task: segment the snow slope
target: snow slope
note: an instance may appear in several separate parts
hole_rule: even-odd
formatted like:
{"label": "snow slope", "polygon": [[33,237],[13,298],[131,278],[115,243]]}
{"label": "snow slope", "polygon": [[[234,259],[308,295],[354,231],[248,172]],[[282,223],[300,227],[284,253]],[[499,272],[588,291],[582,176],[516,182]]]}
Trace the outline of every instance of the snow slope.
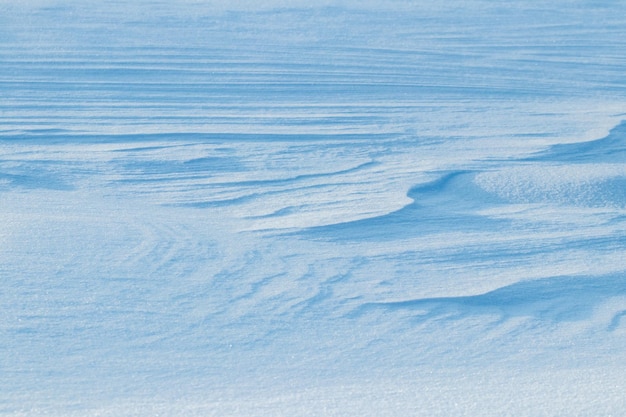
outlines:
{"label": "snow slope", "polygon": [[441,2],[316,2],[273,0],[265,2],[118,2],[32,0],[0,3],[0,343],[0,416],[175,416],[620,415],[625,413],[626,331],[626,133],[626,4],[585,1],[520,1],[509,4],[477,0]]}

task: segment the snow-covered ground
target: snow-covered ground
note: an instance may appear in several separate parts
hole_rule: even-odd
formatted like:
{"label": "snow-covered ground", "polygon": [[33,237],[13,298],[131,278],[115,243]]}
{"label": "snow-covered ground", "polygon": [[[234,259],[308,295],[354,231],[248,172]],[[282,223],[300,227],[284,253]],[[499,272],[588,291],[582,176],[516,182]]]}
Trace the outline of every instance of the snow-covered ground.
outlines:
{"label": "snow-covered ground", "polygon": [[626,119],[626,3],[594,1],[303,1],[123,1],[0,0],[0,416],[451,416],[625,415],[626,411]]}

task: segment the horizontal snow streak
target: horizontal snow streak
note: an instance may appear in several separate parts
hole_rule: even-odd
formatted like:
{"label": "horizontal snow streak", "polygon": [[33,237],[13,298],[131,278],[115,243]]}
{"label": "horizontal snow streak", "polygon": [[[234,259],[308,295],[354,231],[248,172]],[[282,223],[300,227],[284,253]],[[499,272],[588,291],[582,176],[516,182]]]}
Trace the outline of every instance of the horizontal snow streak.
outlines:
{"label": "horizontal snow streak", "polygon": [[[615,52],[624,49],[619,22],[607,21],[607,12],[599,10],[580,12],[572,8],[564,10],[502,9],[478,2],[479,6],[451,16],[450,9],[416,6],[404,12],[325,8],[315,10],[281,9],[265,13],[245,12],[220,13],[196,3],[183,7],[161,3],[150,7],[95,4],[35,7],[14,12],[3,30],[8,41],[0,46],[3,129],[46,128],[59,127],[82,131],[137,133],[160,131],[222,131],[302,131],[302,127],[340,131],[347,129],[368,133],[394,131],[415,123],[411,116],[436,102],[444,114],[459,100],[481,102],[486,98],[507,101],[543,97],[586,97],[596,94],[625,94],[620,83],[623,57]],[[527,19],[510,18],[521,12]],[[603,20],[589,19],[594,13]]]}
{"label": "horizontal snow streak", "polygon": [[[546,410],[581,412],[580,404],[601,404],[608,413],[622,410],[625,319],[626,225],[625,116],[623,7],[568,2],[497,4],[490,2],[343,2],[339,8],[288,0],[249,5],[217,2],[36,2],[0,3],[0,291],[0,415],[207,415],[358,415],[442,414],[482,414],[537,415]],[[599,401],[586,385],[562,380],[561,375],[593,382],[607,396]],[[561,398],[545,397],[558,386]]]}

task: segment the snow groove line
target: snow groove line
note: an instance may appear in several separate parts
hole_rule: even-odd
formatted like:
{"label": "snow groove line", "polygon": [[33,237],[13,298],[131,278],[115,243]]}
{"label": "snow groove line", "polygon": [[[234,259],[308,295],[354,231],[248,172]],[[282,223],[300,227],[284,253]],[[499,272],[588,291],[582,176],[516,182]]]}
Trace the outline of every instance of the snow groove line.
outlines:
{"label": "snow groove line", "polygon": [[622,310],[622,311],[616,313],[611,320],[611,321],[608,326],[607,329],[609,332],[613,332],[619,328],[623,317],[626,317],[626,310]]}
{"label": "snow groove line", "polygon": [[[388,313],[396,313],[401,311],[418,312],[415,318],[428,319],[444,315],[450,315],[461,318],[471,315],[484,314],[496,314],[504,318],[523,316],[533,317],[541,321],[578,321],[589,318],[598,305],[611,298],[620,295],[626,295],[626,278],[622,273],[613,275],[593,278],[585,277],[557,277],[516,283],[482,294],[469,296],[428,298],[400,301],[380,302],[371,302],[362,304],[352,311],[348,316],[357,318],[374,311],[380,311]],[[623,312],[615,316],[609,326],[609,330],[617,328]]]}
{"label": "snow groove line", "polygon": [[124,257],[120,259],[120,263],[127,269],[134,269],[141,265],[142,275],[159,279],[176,276],[180,278],[190,275],[194,270],[201,266],[203,262],[192,261],[196,258],[207,258],[210,242],[201,241],[190,228],[182,223],[161,222],[147,221],[143,219],[135,219],[134,224],[128,226],[139,232],[137,244],[132,249],[125,252]]}

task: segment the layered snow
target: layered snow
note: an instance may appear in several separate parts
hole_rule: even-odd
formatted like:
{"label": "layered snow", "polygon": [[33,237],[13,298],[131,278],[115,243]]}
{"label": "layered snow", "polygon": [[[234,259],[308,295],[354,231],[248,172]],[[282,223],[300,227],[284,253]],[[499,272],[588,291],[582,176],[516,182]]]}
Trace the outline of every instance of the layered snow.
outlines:
{"label": "layered snow", "polygon": [[624,4],[586,1],[450,2],[315,2],[271,0],[266,2],[117,2],[32,0],[0,4],[0,416],[177,416],[620,415],[625,413],[626,325],[626,13]]}

